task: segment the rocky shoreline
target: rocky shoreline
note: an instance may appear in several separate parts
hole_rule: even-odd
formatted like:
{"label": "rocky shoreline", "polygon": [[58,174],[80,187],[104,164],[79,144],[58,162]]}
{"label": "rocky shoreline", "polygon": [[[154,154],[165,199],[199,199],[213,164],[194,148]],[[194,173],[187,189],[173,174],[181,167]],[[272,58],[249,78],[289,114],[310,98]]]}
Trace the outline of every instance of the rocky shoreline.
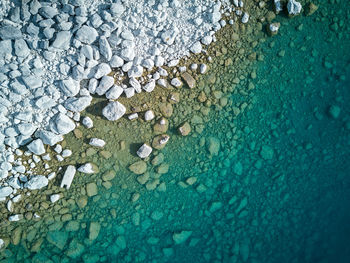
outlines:
{"label": "rocky shoreline", "polygon": [[[206,107],[199,107],[194,104],[192,112],[200,111],[202,116],[209,116],[212,105],[218,109],[227,105],[227,100],[224,96],[225,92],[233,92],[234,88],[226,89],[226,91],[213,91],[204,89],[204,83],[200,81],[200,75],[209,72],[208,82],[216,82],[215,75],[211,70],[207,54],[199,54],[191,57],[190,62],[186,59],[180,60],[177,65],[178,69],[173,71],[170,67],[164,67],[168,75],[164,86],[158,85],[154,92],[155,103],[141,103],[143,99],[139,95],[130,97],[120,98],[120,103],[125,108],[120,111],[128,117],[128,124],[135,128],[139,126],[138,122],[147,123],[153,132],[145,136],[141,146],[128,151],[128,154],[137,155],[145,161],[138,160],[128,165],[130,170],[136,174],[141,174],[136,180],[150,190],[165,188],[163,183],[157,178],[150,179],[146,174],[151,146],[155,151],[151,161],[157,168],[158,174],[163,174],[167,169],[167,164],[157,160],[162,158],[158,151],[168,142],[170,136],[167,134],[169,127],[178,129],[177,134],[185,136],[191,133],[200,134],[204,127],[205,120],[195,114],[187,119],[181,119],[170,120],[177,104],[182,98],[184,88],[190,101],[194,99]],[[107,106],[105,99],[95,97],[86,108],[86,112],[90,111],[91,117],[87,116],[82,119],[82,126],[74,126],[73,135],[78,139],[88,138],[88,142],[84,144],[92,146],[83,151],[79,150],[80,157],[75,160],[68,159],[72,156],[70,149],[78,149],[64,140],[50,149],[35,140],[31,143],[32,152],[43,157],[49,153],[51,157],[55,156],[58,162],[52,165],[51,171],[58,171],[58,178],[53,174],[41,177],[32,177],[26,183],[25,188],[34,190],[48,185],[48,180],[62,180],[58,183],[62,187],[70,187],[76,171],[74,166],[66,166],[60,164],[73,163],[79,163],[78,171],[95,175],[99,168],[94,163],[98,163],[97,158],[90,158],[91,166],[85,166],[78,160],[85,160],[87,156],[91,157],[98,153],[101,158],[107,159],[116,157],[112,152],[104,148],[112,149],[108,144],[112,144],[119,149],[126,149],[125,143],[121,140],[114,144],[114,140],[110,140],[106,138],[95,138],[92,132],[87,131],[104,121],[101,114]],[[241,51],[235,44],[240,41],[237,32],[252,33],[261,34],[261,27],[253,28],[240,23],[236,23],[226,32],[227,42],[221,46],[221,50],[215,50],[214,46],[208,49],[208,54],[214,54],[210,57],[219,57],[227,55],[227,47],[237,48],[237,55],[234,59],[228,58],[217,63],[228,67],[238,62],[240,57],[245,54],[245,50]],[[45,200],[41,204],[39,210],[57,207],[57,202],[68,203],[74,203],[80,208],[84,208],[87,203],[88,198],[96,196],[98,191],[96,182],[91,182],[83,186],[84,194],[74,201],[58,200],[65,194],[57,186],[57,182],[45,191]],[[41,214],[35,212],[31,209],[18,209],[19,213],[15,213],[12,206],[7,204],[6,213],[13,213],[7,218],[11,221],[17,221],[23,218],[30,220],[41,220]],[[54,130],[64,133],[69,130],[61,130],[57,123],[65,123],[63,128],[73,127],[72,122],[59,115],[56,120]],[[108,189],[111,185],[110,181],[115,178],[106,172],[101,183],[104,188]],[[62,222],[69,222],[73,216],[64,208],[59,217]],[[208,151],[213,154],[218,151],[215,139],[208,144]],[[37,164],[37,171],[50,171],[46,164]],[[119,91],[115,87],[106,97],[116,98]],[[237,114],[241,113],[249,105],[241,104],[237,110]],[[121,118],[118,106],[117,113],[111,115],[112,120]],[[249,54],[251,61],[261,58],[255,54]],[[73,87],[72,83],[59,85],[64,89]],[[31,156],[23,151],[23,160],[30,160]],[[13,195],[12,202],[16,204],[19,200],[18,195]],[[105,117],[110,116],[110,111],[105,110]],[[131,199],[137,200],[137,192]],[[4,237],[5,243],[9,244],[9,240]],[[146,93],[145,100],[151,100]],[[199,88],[198,92],[194,92],[193,88]],[[33,244],[34,252],[38,244]],[[28,191],[24,191],[27,196],[31,195]],[[187,184],[191,185],[193,180],[189,180]],[[37,163],[34,157],[31,163]],[[159,93],[155,92],[158,89],[162,89]],[[73,151],[73,156],[79,154]],[[77,194],[72,191],[69,195]],[[96,94],[103,95],[102,91]],[[79,177],[77,184],[81,181]],[[237,84],[241,81],[237,79]],[[15,238],[13,243],[17,243]],[[85,134],[89,134],[87,138]]]}

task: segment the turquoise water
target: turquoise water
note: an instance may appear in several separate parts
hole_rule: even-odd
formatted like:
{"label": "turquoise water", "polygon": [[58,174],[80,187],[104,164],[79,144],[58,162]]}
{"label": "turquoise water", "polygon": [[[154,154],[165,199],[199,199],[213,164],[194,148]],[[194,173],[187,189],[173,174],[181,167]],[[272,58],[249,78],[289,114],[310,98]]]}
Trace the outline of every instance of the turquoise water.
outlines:
{"label": "turquoise water", "polygon": [[[75,223],[52,223],[47,237],[43,240],[38,253],[31,253],[24,241],[17,246],[10,245],[2,254],[4,262],[233,262],[350,262],[350,250],[348,244],[350,237],[350,176],[349,172],[350,140],[350,33],[346,23],[350,18],[349,2],[340,0],[333,5],[331,0],[328,4],[321,3],[318,12],[309,17],[302,16],[291,19],[280,16],[281,28],[279,34],[256,46],[256,52],[264,54],[264,59],[255,63],[256,78],[247,77],[240,82],[228,99],[229,103],[221,110],[211,109],[210,118],[201,134],[172,140],[162,152],[170,171],[160,176],[164,185],[151,192],[137,184],[134,175],[126,175],[115,178],[116,186],[99,192],[83,211],[79,210],[74,218]],[[224,83],[232,83],[237,76],[227,72],[214,84],[219,87]],[[100,230],[95,239],[88,236],[98,232],[89,230],[91,222],[99,222]],[[139,192],[141,196],[137,202],[129,202],[133,192]],[[156,166],[150,170],[151,177],[158,177]],[[244,95],[249,83],[251,90]]]}

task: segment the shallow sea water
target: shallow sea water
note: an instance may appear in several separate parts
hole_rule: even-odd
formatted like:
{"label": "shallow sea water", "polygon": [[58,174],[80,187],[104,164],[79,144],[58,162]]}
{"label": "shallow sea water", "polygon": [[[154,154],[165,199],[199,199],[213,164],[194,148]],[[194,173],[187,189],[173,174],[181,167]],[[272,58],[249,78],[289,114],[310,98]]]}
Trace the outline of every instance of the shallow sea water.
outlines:
{"label": "shallow sea water", "polygon": [[[350,237],[350,174],[349,170],[350,142],[350,32],[346,24],[350,17],[349,2],[344,0],[319,4],[319,10],[312,16],[301,16],[291,19],[281,16],[276,17],[282,25],[278,35],[258,44],[255,48],[258,53],[264,54],[263,60],[252,63],[257,76],[240,81],[228,99],[228,105],[220,109],[214,106],[209,115],[209,121],[203,125],[200,120],[191,129],[204,130],[187,137],[173,136],[167,146],[161,151],[165,159],[162,168],[169,171],[160,175],[158,166],[148,166],[150,182],[160,180],[157,189],[150,191],[136,181],[136,176],[123,168],[129,162],[115,161],[128,159],[117,154],[102,163],[99,158],[94,159],[102,172],[90,178],[98,184],[98,195],[89,198],[87,206],[82,209],[72,205],[73,220],[64,223],[53,220],[47,236],[43,238],[35,254],[23,241],[17,246],[10,245],[7,250],[2,252],[3,262],[233,262],[350,262],[350,250],[348,244]],[[231,85],[238,76],[230,75],[228,69],[225,75],[217,76],[214,86]],[[101,175],[112,168],[117,174],[109,187],[102,187]],[[328,110],[333,104],[340,108],[340,115],[334,119]],[[121,138],[140,136],[136,133],[120,134]],[[211,74],[202,77],[205,85],[209,85]],[[136,192],[141,196],[136,202],[130,202]],[[78,185],[82,178],[76,177],[74,183]],[[107,146],[112,153],[115,145]],[[172,129],[169,134],[177,133]]]}

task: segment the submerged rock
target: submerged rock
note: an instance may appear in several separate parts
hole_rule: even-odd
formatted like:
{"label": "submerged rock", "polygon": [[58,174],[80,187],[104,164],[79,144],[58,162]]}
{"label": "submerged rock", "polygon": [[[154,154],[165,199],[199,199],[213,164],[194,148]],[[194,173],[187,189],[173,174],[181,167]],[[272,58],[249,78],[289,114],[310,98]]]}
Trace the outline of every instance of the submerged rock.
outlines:
{"label": "submerged rock", "polygon": [[159,135],[154,138],[152,142],[152,147],[159,150],[164,148],[168,141],[169,141],[170,137],[169,135],[165,134],[161,135]]}
{"label": "submerged rock", "polygon": [[130,165],[129,168],[130,171],[136,174],[141,174],[145,173],[147,169],[147,165],[146,162],[139,160],[141,161],[138,161]]}
{"label": "submerged rock", "polygon": [[64,248],[67,242],[68,238],[68,234],[67,232],[59,231],[52,231],[54,232],[49,232],[47,235],[47,241],[61,250]]}
{"label": "submerged rock", "polygon": [[192,235],[192,231],[180,231],[182,232],[174,233],[173,235],[173,239],[175,243],[176,244],[180,244],[184,242]]}
{"label": "submerged rock", "polygon": [[210,155],[214,156],[218,155],[220,148],[220,142],[217,138],[213,137],[210,137],[207,141],[207,150],[209,151]]}
{"label": "submerged rock", "polygon": [[98,237],[101,227],[99,223],[97,222],[92,222],[90,223],[89,232],[89,240],[94,240]]}
{"label": "submerged rock", "polygon": [[268,25],[268,33],[272,36],[277,34],[280,27],[280,23],[272,23]]}
{"label": "submerged rock", "polygon": [[191,127],[189,123],[188,122],[184,122],[178,129],[179,133],[183,136],[185,136],[189,135],[189,134],[191,131]]}

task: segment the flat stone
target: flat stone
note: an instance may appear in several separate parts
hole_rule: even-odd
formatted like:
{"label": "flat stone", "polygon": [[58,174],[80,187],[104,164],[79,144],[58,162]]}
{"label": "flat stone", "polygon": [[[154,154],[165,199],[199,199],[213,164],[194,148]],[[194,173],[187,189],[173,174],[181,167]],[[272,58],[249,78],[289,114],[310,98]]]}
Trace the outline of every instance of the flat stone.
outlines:
{"label": "flat stone", "polygon": [[159,135],[155,136],[152,142],[152,147],[158,150],[163,149],[169,140],[170,138],[170,136],[166,134],[161,134],[163,135]]}
{"label": "flat stone", "polygon": [[98,35],[97,31],[94,28],[84,25],[76,32],[76,39],[77,39],[81,42],[85,44],[91,44],[97,39]]}
{"label": "flat stone", "polygon": [[81,97],[75,97],[69,98],[65,101],[64,106],[66,109],[75,112],[80,112],[87,108],[90,104],[92,100],[92,97],[90,96],[83,96]]}
{"label": "flat stone", "polygon": [[60,198],[61,197],[60,194],[54,194],[50,196],[50,200],[52,204],[53,203],[57,202]]}
{"label": "flat stone", "polygon": [[124,12],[125,11],[125,7],[120,3],[112,3],[110,9],[111,14],[116,17],[120,17]]}
{"label": "flat stone", "polygon": [[12,55],[12,44],[11,40],[7,39],[9,40],[6,40],[0,41],[0,58],[3,58],[7,55]]}
{"label": "flat stone", "polygon": [[190,48],[190,51],[194,53],[194,54],[198,54],[201,53],[202,49],[202,46],[200,42],[199,41],[195,42]]}
{"label": "flat stone", "polygon": [[210,155],[215,156],[219,154],[220,146],[220,142],[217,138],[213,137],[210,137],[207,141],[207,148],[210,154]]}
{"label": "flat stone", "polygon": [[91,197],[97,195],[98,193],[98,191],[96,183],[92,182],[93,183],[88,183],[86,186],[86,188],[87,196]]}
{"label": "flat stone", "polygon": [[0,37],[2,40],[13,39],[19,39],[23,37],[20,29],[11,25],[5,25],[0,27]]}
{"label": "flat stone", "polygon": [[51,46],[55,48],[65,50],[69,49],[70,45],[70,43],[72,35],[70,31],[62,31],[57,33],[55,39],[52,44]]}
{"label": "flat stone", "polygon": [[112,171],[109,171],[105,173],[104,173],[102,177],[103,181],[110,181],[114,179],[116,175],[115,171],[111,170]]}
{"label": "flat stone", "polygon": [[41,155],[45,153],[46,152],[45,149],[44,145],[41,139],[37,139],[31,142],[31,143],[27,145],[28,150],[37,155]]}
{"label": "flat stone", "polygon": [[111,121],[115,121],[119,119],[125,114],[126,110],[126,109],[123,104],[120,103],[116,101],[117,102],[109,102],[109,104],[103,109],[102,113],[104,117]]}
{"label": "flat stone", "polygon": [[23,39],[16,39],[14,45],[15,54],[19,57],[26,58],[30,53],[30,49],[29,49],[27,44],[25,40]]}
{"label": "flat stone", "polygon": [[58,13],[58,12],[57,8],[55,8],[51,6],[44,6],[40,8],[39,13],[44,17],[50,19],[57,15]]}
{"label": "flat stone", "polygon": [[150,121],[154,119],[155,117],[155,115],[153,111],[151,110],[147,110],[149,111],[146,111],[144,116],[145,120],[146,121]]}
{"label": "flat stone", "polygon": [[39,175],[35,175],[34,177],[33,175],[29,181],[25,183],[24,187],[29,189],[31,190],[35,190],[40,189],[47,186],[48,184],[48,180],[45,176]]}
{"label": "flat stone", "polygon": [[73,165],[69,165],[66,170],[62,179],[60,186],[62,188],[67,187],[65,188],[69,189],[71,185],[73,180],[76,173],[76,169]]}

